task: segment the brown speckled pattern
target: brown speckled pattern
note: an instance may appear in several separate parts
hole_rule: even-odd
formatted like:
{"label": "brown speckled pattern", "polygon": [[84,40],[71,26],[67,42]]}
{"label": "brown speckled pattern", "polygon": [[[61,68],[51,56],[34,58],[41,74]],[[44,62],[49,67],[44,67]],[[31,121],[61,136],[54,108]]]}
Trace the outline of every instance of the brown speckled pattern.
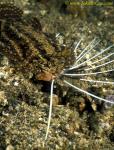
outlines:
{"label": "brown speckled pattern", "polygon": [[[37,18],[31,18],[30,20],[26,20],[25,17],[21,16],[22,12],[19,8],[10,4],[11,5],[2,4],[1,6],[0,4],[1,24],[1,39],[0,37],[2,53],[6,55],[8,58],[11,64],[12,65],[18,70],[20,70],[27,75],[30,73],[38,77],[40,77],[39,73],[43,72],[47,72],[47,76],[54,76],[60,73],[63,69],[70,61],[72,56],[70,51],[65,49],[58,50],[56,46],[56,49],[51,43],[51,42],[45,34],[41,31],[41,27]],[[47,77],[48,79],[46,80],[48,80],[52,79]],[[20,19],[18,22],[18,18]]]}

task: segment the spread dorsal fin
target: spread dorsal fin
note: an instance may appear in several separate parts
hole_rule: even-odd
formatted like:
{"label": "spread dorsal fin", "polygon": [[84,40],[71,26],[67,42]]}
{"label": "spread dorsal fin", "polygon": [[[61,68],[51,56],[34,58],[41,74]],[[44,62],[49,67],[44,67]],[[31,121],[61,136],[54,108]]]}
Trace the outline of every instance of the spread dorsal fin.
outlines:
{"label": "spread dorsal fin", "polygon": [[9,3],[0,3],[0,20],[11,20],[16,21],[20,20],[23,14],[23,11],[18,7],[13,4]]}

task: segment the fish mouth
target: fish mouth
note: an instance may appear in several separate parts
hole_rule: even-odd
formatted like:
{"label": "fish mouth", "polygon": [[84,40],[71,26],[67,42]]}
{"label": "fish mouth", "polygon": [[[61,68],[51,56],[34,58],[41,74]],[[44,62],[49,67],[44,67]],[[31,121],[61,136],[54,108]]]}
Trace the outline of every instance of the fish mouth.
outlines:
{"label": "fish mouth", "polygon": [[43,70],[39,75],[38,73],[37,77],[38,80],[47,81],[51,81],[53,80],[58,76],[54,74],[49,71],[45,70]]}

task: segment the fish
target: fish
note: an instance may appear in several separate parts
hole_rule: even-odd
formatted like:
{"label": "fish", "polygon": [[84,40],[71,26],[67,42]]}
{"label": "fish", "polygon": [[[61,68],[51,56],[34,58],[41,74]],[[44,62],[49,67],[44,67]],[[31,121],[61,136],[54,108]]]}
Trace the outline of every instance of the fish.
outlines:
{"label": "fish", "polygon": [[49,81],[51,80],[59,74],[63,68],[72,62],[71,54],[73,57],[72,51],[68,50],[64,48],[60,50],[54,45],[51,38],[44,33],[43,33],[41,25],[38,19],[34,17],[29,18],[29,19],[25,17],[23,11],[19,8],[16,6],[12,4],[6,4],[2,3],[4,4],[0,4],[0,45],[1,51],[8,59],[10,63],[17,71],[21,71],[24,75],[26,77],[33,77],[38,80]]}

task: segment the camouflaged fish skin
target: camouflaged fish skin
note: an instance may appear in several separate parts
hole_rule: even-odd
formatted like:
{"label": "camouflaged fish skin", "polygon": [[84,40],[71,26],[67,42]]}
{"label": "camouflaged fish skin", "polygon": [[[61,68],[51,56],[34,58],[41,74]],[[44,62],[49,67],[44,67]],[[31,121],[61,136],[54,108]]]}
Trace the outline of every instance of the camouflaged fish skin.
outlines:
{"label": "camouflaged fish skin", "polygon": [[14,21],[19,20],[20,20],[21,16],[22,18],[23,11],[19,8],[12,4],[8,3],[0,3],[0,19],[1,19],[5,20],[3,19],[11,20],[16,20]]}
{"label": "camouflaged fish skin", "polygon": [[65,49],[58,50],[56,46],[53,46],[49,38],[42,32],[41,27],[41,26],[38,19],[34,17],[29,18],[31,19],[26,19],[23,15],[22,10],[11,4],[0,4],[0,26],[1,24],[0,31],[0,48],[2,53],[7,56],[11,65],[17,70],[23,72],[25,76],[29,76],[30,74],[34,75],[36,79],[40,80],[44,80],[48,81],[52,79],[54,77],[52,76],[57,76],[63,69],[66,66],[72,62],[72,57],[71,51],[68,51],[70,50],[63,48]]}

